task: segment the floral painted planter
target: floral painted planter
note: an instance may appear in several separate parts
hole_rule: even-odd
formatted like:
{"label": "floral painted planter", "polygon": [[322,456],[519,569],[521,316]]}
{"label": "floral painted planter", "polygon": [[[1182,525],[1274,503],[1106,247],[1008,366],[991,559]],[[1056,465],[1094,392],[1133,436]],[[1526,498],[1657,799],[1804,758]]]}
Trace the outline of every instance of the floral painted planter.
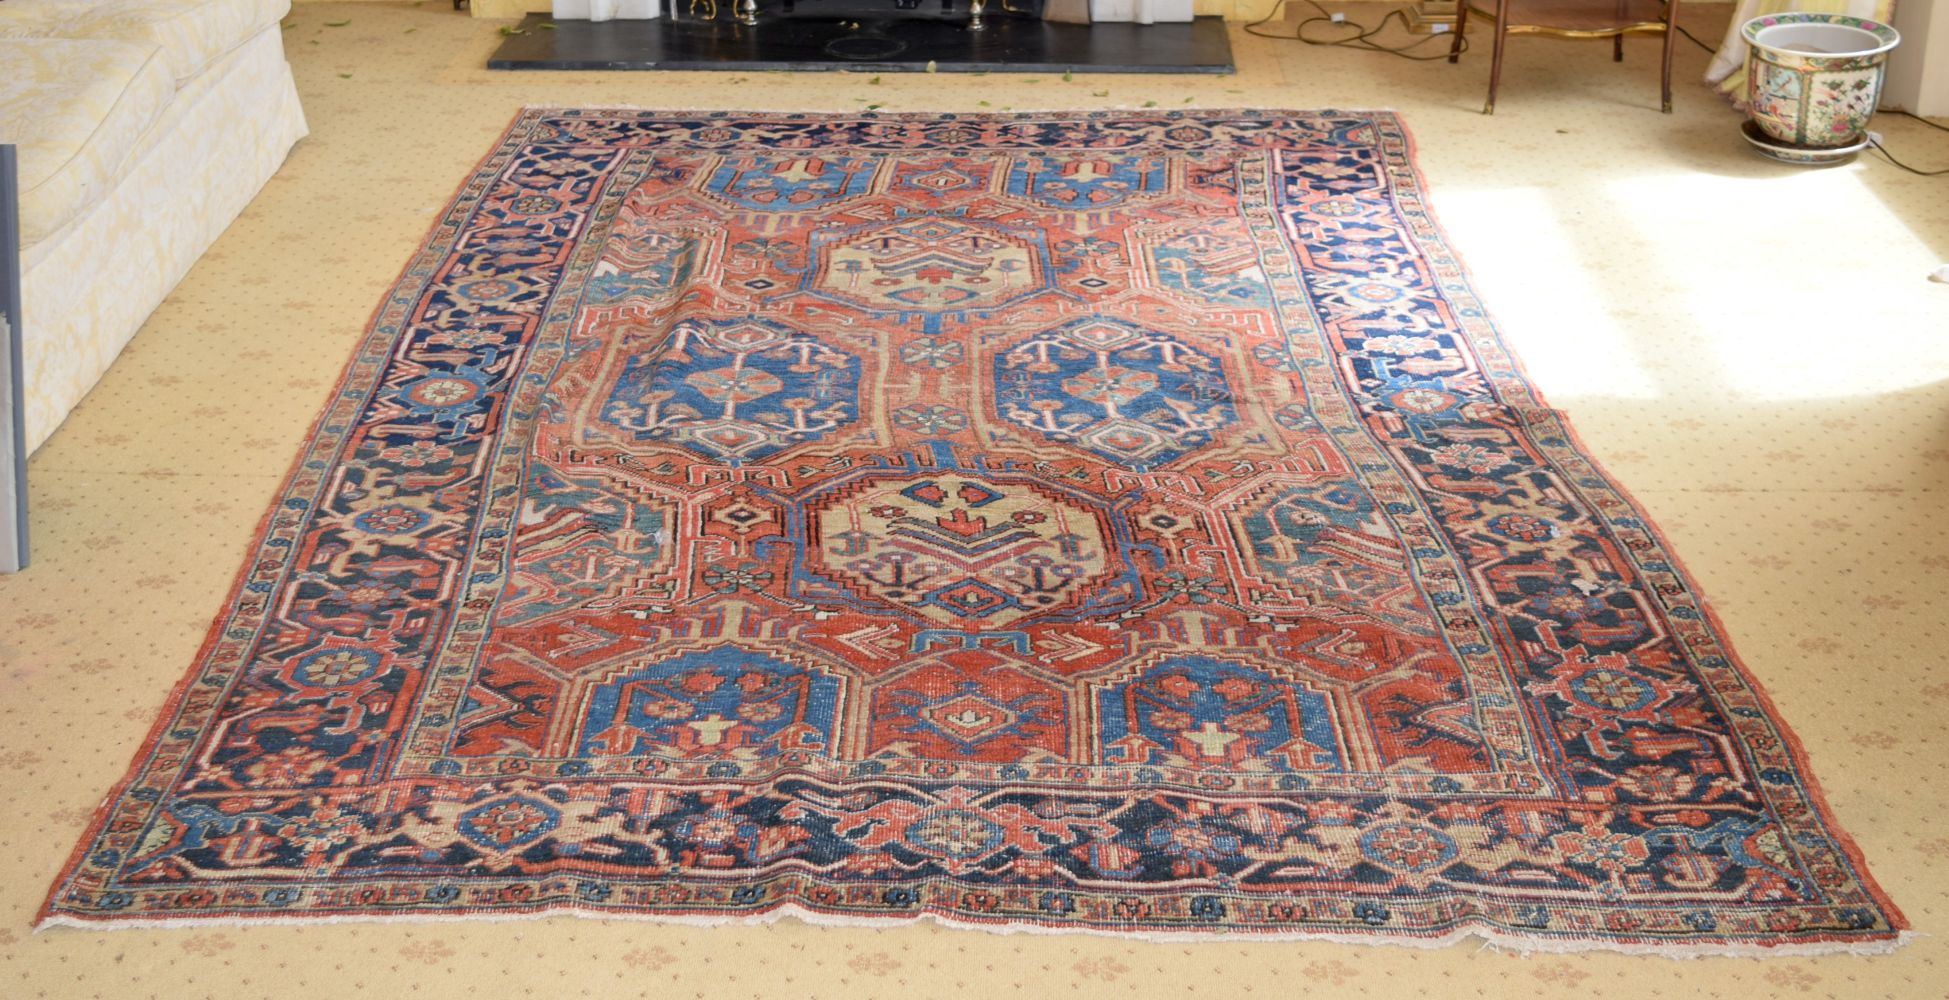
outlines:
{"label": "floral painted planter", "polygon": [[1899,33],[1884,23],[1845,15],[1818,13],[1791,13],[1758,17],[1743,25],[1742,34],[1750,48],[1748,94],[1752,118],[1766,134],[1781,142],[1818,149],[1852,146],[1861,143],[1878,102],[1888,53],[1899,43]]}

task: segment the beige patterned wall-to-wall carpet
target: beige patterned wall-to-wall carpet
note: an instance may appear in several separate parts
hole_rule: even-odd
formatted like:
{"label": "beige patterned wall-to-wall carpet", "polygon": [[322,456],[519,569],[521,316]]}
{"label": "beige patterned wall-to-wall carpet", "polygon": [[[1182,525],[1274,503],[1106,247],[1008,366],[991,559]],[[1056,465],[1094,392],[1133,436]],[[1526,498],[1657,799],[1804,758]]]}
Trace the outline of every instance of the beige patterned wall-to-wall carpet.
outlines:
{"label": "beige patterned wall-to-wall carpet", "polygon": [[[1938,186],[1873,162],[1808,174],[1754,160],[1716,97],[1682,89],[1675,117],[1656,114],[1649,47],[1615,67],[1599,47],[1520,41],[1497,117],[1475,115],[1486,67],[1475,57],[1456,68],[1239,38],[1240,76],[1214,79],[952,77],[496,75],[477,69],[498,36],[439,4],[299,6],[286,35],[315,134],[150,323],[109,377],[34,460],[38,566],[0,582],[0,750],[13,806],[0,820],[0,995],[30,997],[428,996],[487,991],[499,996],[988,996],[1007,989],[1108,996],[1272,993],[1299,978],[1354,996],[1579,994],[1941,997],[1942,913],[1949,884],[1941,717],[1949,710],[1949,537],[1941,530],[1949,481],[1949,290],[1922,277],[1949,254],[1949,205]],[[47,884],[190,657],[277,479],[378,298],[475,158],[521,104],[921,110],[1145,105],[1396,107],[1414,125],[1435,208],[1538,385],[1574,417],[1588,444],[1673,536],[1749,662],[1801,735],[1838,815],[1925,938],[1891,957],[1674,962],[1614,956],[1524,958],[1460,947],[1431,952],[1307,944],[1153,944],[1077,937],[1005,937],[924,927],[874,931],[779,926],[711,929],[583,921],[31,934],[27,927]],[[1755,220],[1784,205],[1832,246],[1750,239]],[[1888,144],[1916,159],[1949,160],[1936,132],[1890,120]],[[1695,76],[1705,54],[1688,51],[1680,70]]]}

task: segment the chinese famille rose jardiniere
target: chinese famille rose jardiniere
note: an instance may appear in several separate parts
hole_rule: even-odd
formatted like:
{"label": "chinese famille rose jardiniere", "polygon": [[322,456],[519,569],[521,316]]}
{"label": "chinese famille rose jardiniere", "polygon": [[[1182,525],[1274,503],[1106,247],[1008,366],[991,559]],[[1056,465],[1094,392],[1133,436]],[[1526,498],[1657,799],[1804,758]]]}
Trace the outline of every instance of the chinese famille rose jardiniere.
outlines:
{"label": "chinese famille rose jardiniere", "polygon": [[1892,27],[1875,21],[1838,14],[1794,13],[1759,17],[1745,23],[1742,33],[1749,46],[1749,95],[1751,117],[1768,135],[1783,142],[1815,148],[1845,147],[1860,143],[1878,102],[1887,54],[1899,43],[1899,35]]}

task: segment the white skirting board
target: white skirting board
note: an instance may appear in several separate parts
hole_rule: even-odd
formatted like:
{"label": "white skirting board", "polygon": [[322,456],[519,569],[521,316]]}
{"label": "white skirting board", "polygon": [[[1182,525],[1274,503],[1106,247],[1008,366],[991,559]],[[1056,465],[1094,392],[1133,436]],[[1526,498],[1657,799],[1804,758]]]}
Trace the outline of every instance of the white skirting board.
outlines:
{"label": "white skirting board", "polygon": [[559,20],[581,20],[604,21],[615,19],[655,19],[661,15],[662,0],[552,0],[552,16]]}

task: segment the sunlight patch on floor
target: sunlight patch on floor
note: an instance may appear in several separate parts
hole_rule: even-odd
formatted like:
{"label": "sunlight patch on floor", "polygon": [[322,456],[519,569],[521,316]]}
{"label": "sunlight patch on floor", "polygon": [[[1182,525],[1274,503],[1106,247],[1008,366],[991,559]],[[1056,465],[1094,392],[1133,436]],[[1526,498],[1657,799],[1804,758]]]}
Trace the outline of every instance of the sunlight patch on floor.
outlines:
{"label": "sunlight patch on floor", "polygon": [[[1699,364],[1718,364],[1717,384],[1741,398],[1763,401],[1844,398],[1910,389],[1949,379],[1949,338],[1926,317],[1942,315],[1941,287],[1925,281],[1933,260],[1928,247],[1910,233],[1856,173],[1870,164],[1835,169],[1786,173],[1774,178],[1734,177],[1702,172],[1642,175],[1610,181],[1603,187],[1621,227],[1665,245],[1692,248],[1688,253],[1648,257],[1639,265],[1658,271],[1653,280],[1678,290],[1687,315],[1698,328]],[[1878,236],[1865,246],[1856,235],[1867,229]]]}
{"label": "sunlight patch on floor", "polygon": [[1597,262],[1585,260],[1566,229],[1555,220],[1550,193],[1534,187],[1448,189],[1439,195],[1437,211],[1456,244],[1469,246],[1468,263],[1485,306],[1534,379],[1557,405],[1576,398],[1654,399],[1661,391],[1651,375],[1635,358],[1631,339],[1613,313],[1614,300],[1606,291]]}

